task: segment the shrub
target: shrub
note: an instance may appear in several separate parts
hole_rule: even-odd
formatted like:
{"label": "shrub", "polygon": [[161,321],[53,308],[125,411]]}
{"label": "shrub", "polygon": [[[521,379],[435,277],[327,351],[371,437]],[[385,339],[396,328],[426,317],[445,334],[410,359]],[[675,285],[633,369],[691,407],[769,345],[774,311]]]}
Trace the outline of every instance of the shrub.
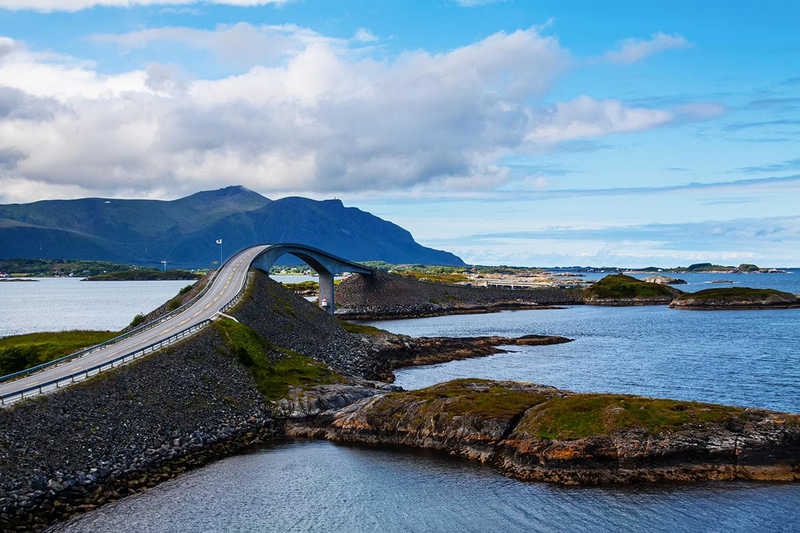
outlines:
{"label": "shrub", "polygon": [[137,327],[142,324],[145,320],[145,316],[141,313],[135,315],[130,324],[129,327],[133,328]]}

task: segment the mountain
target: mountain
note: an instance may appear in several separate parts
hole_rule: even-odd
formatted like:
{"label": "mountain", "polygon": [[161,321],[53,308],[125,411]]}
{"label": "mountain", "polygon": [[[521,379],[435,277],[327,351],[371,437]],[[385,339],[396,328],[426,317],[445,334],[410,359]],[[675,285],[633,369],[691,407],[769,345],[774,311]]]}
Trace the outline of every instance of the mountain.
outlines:
{"label": "mountain", "polygon": [[207,266],[220,255],[216,239],[223,238],[223,254],[227,256],[247,246],[262,243],[292,242],[313,246],[354,261],[378,260],[393,263],[415,263],[463,266],[463,261],[451,253],[424,247],[414,241],[412,235],[401,227],[356,208],[347,208],[338,200],[316,201],[299,197],[271,200],[241,186],[232,186],[217,190],[201,192],[172,201],[89,198],[0,205],[0,258],[61,258],[111,261],[144,265],[157,265],[165,259],[171,267],[198,268]]}

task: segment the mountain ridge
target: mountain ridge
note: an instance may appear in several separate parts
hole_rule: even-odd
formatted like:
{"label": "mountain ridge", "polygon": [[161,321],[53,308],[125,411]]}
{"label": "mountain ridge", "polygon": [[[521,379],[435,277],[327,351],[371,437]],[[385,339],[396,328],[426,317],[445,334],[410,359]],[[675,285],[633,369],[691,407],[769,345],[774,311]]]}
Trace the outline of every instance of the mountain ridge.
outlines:
{"label": "mountain ridge", "polygon": [[419,263],[463,266],[463,261],[451,253],[422,246],[415,241],[411,233],[397,225],[354,207],[347,207],[339,200],[313,200],[301,197],[289,197],[272,200],[241,186],[230,186],[222,189],[200,192],[174,200],[127,200],[103,198],[86,198],[71,200],[46,200],[25,204],[0,204],[0,258],[61,258],[103,260],[144,265],[158,265],[164,259],[170,266],[199,268],[207,267],[221,255],[216,240],[222,238],[224,258],[247,246],[264,243],[294,242],[316,247],[355,261],[379,260],[394,263]]}

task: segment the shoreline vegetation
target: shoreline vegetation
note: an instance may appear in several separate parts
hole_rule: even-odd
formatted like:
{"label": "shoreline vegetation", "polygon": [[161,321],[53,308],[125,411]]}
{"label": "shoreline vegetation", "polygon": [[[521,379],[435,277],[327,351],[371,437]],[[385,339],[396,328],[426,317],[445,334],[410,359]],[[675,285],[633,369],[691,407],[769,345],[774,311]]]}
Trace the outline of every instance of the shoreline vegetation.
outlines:
{"label": "shoreline vegetation", "polygon": [[388,384],[395,368],[487,355],[512,344],[540,345],[571,341],[565,338],[531,335],[518,338],[415,338],[392,334],[374,327],[348,323],[331,316],[256,270],[239,305],[228,313],[239,321],[222,319],[196,335],[159,352],[54,393],[19,402],[0,410],[0,530],[41,531],[57,522],[150,487],[213,460],[239,452],[270,439],[312,437],[336,441],[425,448],[482,461],[517,479],[572,484],[587,484],[735,479],[800,481],[800,415],[746,408],[614,394],[575,393],[537,384],[467,379],[441,383],[423,390],[405,391]]}
{"label": "shoreline vegetation", "polygon": [[166,280],[198,280],[204,276],[199,273],[182,270],[169,270],[165,271],[143,270],[125,270],[123,271],[111,272],[88,277],[82,281],[143,281]]}

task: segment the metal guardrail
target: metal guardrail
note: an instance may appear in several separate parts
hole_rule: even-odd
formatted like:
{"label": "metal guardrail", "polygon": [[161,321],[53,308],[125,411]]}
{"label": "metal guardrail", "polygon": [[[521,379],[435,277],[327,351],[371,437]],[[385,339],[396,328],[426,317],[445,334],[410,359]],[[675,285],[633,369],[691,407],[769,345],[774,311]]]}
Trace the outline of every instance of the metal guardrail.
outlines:
{"label": "metal guardrail", "polygon": [[[179,307],[152,321],[102,343],[90,347],[85,349],[42,364],[0,377],[0,383],[47,368],[78,357],[92,353],[143,331],[159,325],[175,316],[191,305],[205,294],[213,284],[225,264],[217,269],[217,270],[211,278],[201,290],[193,297],[188,301]],[[235,255],[225,262],[226,265]]]}
{"label": "metal guardrail", "polygon": [[142,357],[159,350],[195,333],[209,325],[213,321],[206,319],[167,338],[135,351],[131,352],[94,366],[64,377],[32,386],[16,392],[0,396],[0,405],[5,405],[67,386],[85,380],[98,374]]}
{"label": "metal guardrail", "polygon": [[[199,331],[213,322],[210,318],[184,329],[160,341],[94,366],[61,378],[34,385],[20,391],[3,395],[0,395],[0,406],[4,406],[18,401],[52,391],[85,380],[102,372],[120,366],[166,347]],[[250,273],[244,277],[244,282],[235,296],[224,305],[219,311],[224,312],[232,308],[243,298],[250,278]],[[188,305],[205,292],[213,283],[222,266],[201,292],[183,306]],[[76,355],[84,355],[107,345],[112,341],[107,342],[80,352]],[[144,326],[117,338],[117,340],[143,330]],[[162,323],[166,319],[163,317],[148,324],[150,326]],[[50,366],[66,359],[62,358],[43,366]],[[66,357],[73,358],[76,354]],[[43,368],[42,364],[37,368]],[[28,368],[29,372],[34,370]]]}

